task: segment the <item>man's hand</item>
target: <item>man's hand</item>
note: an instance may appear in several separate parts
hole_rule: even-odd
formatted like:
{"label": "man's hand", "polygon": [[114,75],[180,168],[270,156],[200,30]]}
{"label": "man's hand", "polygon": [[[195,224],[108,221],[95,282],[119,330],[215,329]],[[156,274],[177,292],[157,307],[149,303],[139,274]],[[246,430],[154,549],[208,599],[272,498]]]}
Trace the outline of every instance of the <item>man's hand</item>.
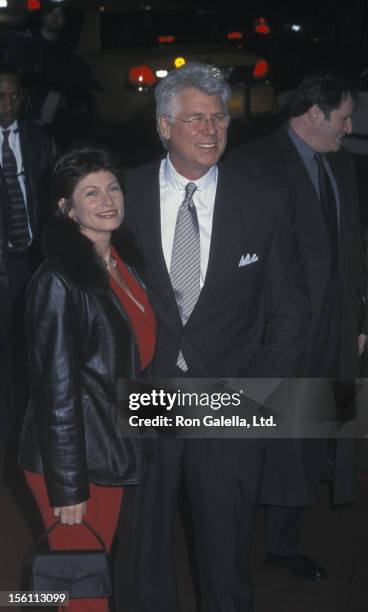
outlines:
{"label": "man's hand", "polygon": [[361,356],[365,349],[366,348],[368,336],[365,334],[360,334],[358,337],[358,346],[359,356]]}
{"label": "man's hand", "polygon": [[79,524],[83,521],[83,516],[86,512],[86,503],[85,501],[78,504],[69,506],[61,507],[54,507],[53,512],[55,517],[59,517],[62,524],[74,525],[75,524]]}

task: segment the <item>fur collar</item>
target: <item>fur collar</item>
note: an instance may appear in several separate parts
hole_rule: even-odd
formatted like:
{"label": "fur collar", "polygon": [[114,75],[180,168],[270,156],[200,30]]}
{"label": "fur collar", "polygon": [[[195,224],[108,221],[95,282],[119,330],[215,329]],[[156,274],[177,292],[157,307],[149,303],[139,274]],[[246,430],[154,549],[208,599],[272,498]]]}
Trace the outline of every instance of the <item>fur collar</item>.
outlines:
{"label": "fur collar", "polygon": [[[77,224],[68,218],[56,217],[48,222],[43,235],[42,246],[43,253],[47,261],[56,266],[74,282],[84,288],[100,287],[106,289],[109,285],[109,280],[103,262],[96,252],[92,242],[80,232]],[[114,245],[120,257],[127,263],[133,266],[141,260],[137,249],[134,245],[131,237],[127,230],[118,230],[118,234],[114,241]]]}
{"label": "fur collar", "polygon": [[80,232],[77,224],[72,220],[59,217],[53,219],[47,224],[43,237],[42,250],[47,261],[61,269],[73,282],[83,287],[107,287],[109,282],[103,263],[97,254],[91,241]]}

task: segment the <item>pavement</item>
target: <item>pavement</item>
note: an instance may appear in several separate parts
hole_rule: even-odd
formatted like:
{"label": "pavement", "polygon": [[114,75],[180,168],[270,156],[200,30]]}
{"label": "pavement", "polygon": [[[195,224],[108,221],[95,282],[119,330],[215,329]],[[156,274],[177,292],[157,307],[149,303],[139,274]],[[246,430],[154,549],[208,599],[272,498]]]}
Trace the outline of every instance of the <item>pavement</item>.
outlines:
{"label": "pavement", "polygon": [[[360,490],[356,503],[338,508],[331,508],[329,487],[321,483],[318,493],[318,502],[309,512],[303,535],[308,554],[320,562],[328,569],[329,579],[316,584],[305,583],[292,576],[287,570],[270,567],[263,562],[263,508],[259,511],[252,562],[256,603],[255,612],[366,612],[368,607],[368,475],[367,467],[368,463],[367,441],[360,442],[361,450]],[[22,588],[23,560],[33,543],[33,535],[40,532],[40,524],[38,515],[12,453],[6,458],[5,447],[0,442],[0,590],[14,590]],[[195,593],[189,559],[191,547],[187,545],[180,519],[178,514],[177,539],[177,571],[182,612],[198,612],[195,601]],[[3,611],[18,609],[13,607],[1,607]],[[130,612],[128,609],[115,612]]]}

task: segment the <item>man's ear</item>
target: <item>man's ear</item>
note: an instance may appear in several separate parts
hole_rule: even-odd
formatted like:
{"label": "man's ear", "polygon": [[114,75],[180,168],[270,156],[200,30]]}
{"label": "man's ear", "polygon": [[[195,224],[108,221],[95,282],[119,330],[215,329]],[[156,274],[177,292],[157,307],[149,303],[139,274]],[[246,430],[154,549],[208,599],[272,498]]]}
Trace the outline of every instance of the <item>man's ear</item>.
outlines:
{"label": "man's ear", "polygon": [[324,118],[324,114],[323,112],[317,104],[312,105],[307,112],[307,113],[309,120],[313,126],[314,127],[318,127],[323,120]]}
{"label": "man's ear", "polygon": [[170,123],[168,119],[165,115],[161,115],[159,118],[159,130],[161,135],[163,139],[168,140],[170,139],[171,127]]}

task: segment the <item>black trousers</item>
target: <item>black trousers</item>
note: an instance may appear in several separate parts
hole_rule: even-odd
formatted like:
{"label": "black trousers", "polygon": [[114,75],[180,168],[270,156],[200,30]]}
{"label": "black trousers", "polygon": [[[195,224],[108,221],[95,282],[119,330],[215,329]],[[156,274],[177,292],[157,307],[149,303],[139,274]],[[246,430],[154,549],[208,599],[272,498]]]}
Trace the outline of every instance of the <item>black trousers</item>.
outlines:
{"label": "black trousers", "polygon": [[201,611],[206,612],[251,612],[253,608],[253,595],[250,577],[249,560],[256,516],[264,456],[264,440],[218,439],[177,439],[163,436],[151,441],[153,458],[143,484],[125,490],[118,533],[119,541],[116,558],[115,587],[116,611],[125,609],[131,612],[177,612],[179,608],[176,585],[174,531],[178,492],[182,479],[185,479],[194,529],[194,537],[201,589]]}

